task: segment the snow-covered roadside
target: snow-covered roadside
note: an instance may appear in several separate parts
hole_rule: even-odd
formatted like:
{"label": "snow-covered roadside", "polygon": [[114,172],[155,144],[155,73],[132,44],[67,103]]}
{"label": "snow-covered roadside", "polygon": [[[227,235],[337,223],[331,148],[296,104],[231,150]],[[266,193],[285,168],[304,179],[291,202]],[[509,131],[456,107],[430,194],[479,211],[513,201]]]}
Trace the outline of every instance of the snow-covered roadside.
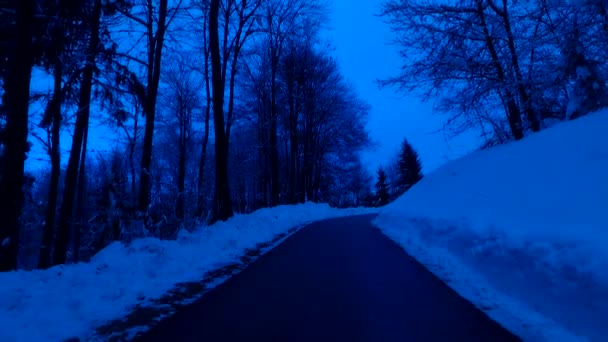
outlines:
{"label": "snow-covered roadside", "polygon": [[271,241],[277,235],[318,220],[335,217],[373,213],[374,209],[352,209],[338,210],[325,205],[308,203],[303,205],[280,207],[260,210],[248,215],[238,215],[228,221],[197,229],[192,233],[182,232],[176,241],[163,241],[151,238],[136,240],[127,246],[119,243],[112,244],[98,254],[88,263],[56,267],[43,271],[22,271],[0,274],[0,341],[59,341],[73,337],[86,338],[92,335],[93,329],[109,321],[126,315],[134,306],[160,297],[179,283],[200,280],[208,272],[238,261],[247,249],[254,248],[257,244]]}
{"label": "snow-covered roadside", "polygon": [[448,164],[429,175],[403,196],[382,210],[375,224],[459,292],[504,325],[528,341],[608,341],[608,272],[608,110],[573,121],[562,123],[518,142],[475,153]]}

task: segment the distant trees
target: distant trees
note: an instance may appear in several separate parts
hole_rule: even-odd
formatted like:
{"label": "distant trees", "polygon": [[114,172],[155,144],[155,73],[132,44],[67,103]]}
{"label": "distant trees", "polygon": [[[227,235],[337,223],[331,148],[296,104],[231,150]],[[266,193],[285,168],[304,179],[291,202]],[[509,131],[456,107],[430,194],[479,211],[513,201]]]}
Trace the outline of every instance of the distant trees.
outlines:
{"label": "distant trees", "polygon": [[396,190],[395,192],[399,195],[408,190],[420,180],[422,179],[422,167],[420,159],[417,153],[408,141],[404,139],[401,145],[398,157],[397,169],[398,177],[395,186]]}
{"label": "distant trees", "polygon": [[383,206],[389,203],[390,198],[389,191],[389,187],[387,183],[387,176],[385,170],[380,166],[377,171],[377,180],[375,186],[376,192],[376,196],[375,200],[376,206]]}
{"label": "distant trees", "polygon": [[163,110],[160,114],[162,122],[159,128],[164,135],[164,142],[169,143],[170,155],[177,156],[171,164],[171,169],[175,175],[175,185],[177,189],[177,198],[175,204],[175,214],[178,219],[183,219],[185,214],[186,181],[188,162],[193,151],[194,126],[195,116],[201,112],[202,93],[203,85],[200,79],[200,74],[188,69],[187,59],[176,54],[172,59],[179,62],[168,66],[165,76],[166,80],[161,88],[162,93],[159,100]]}
{"label": "distant trees", "polygon": [[406,138],[404,138],[398,152],[386,167],[380,167],[377,172],[376,183],[376,188],[374,204],[378,206],[384,205],[402,195],[423,178],[422,165],[419,155]]}
{"label": "distant trees", "polygon": [[595,99],[606,98],[606,83],[608,72],[608,62],[603,56],[607,46],[605,6],[596,1],[564,2],[541,1],[532,3],[502,0],[440,1],[416,1],[388,0],[383,3],[382,14],[396,34],[396,45],[402,49],[405,63],[401,73],[381,83],[393,85],[404,91],[416,91],[427,99],[433,98],[438,110],[450,114],[447,125],[455,135],[469,129],[477,129],[489,140],[497,142],[523,138],[527,131],[535,132],[541,129],[545,119],[563,119],[569,116],[576,117],[605,105]]}

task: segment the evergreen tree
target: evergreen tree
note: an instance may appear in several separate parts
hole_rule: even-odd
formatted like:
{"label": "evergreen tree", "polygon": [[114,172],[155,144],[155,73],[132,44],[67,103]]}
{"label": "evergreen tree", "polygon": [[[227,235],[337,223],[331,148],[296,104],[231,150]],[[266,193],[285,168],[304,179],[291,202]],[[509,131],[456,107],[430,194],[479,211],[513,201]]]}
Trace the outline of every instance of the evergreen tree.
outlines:
{"label": "evergreen tree", "polygon": [[417,153],[408,141],[404,139],[401,146],[398,161],[398,175],[396,187],[399,195],[408,190],[422,178],[422,167],[420,159]]}
{"label": "evergreen tree", "polygon": [[387,178],[385,170],[380,166],[377,172],[376,194],[376,202],[375,200],[377,206],[383,206],[389,203],[389,193],[388,189]]}

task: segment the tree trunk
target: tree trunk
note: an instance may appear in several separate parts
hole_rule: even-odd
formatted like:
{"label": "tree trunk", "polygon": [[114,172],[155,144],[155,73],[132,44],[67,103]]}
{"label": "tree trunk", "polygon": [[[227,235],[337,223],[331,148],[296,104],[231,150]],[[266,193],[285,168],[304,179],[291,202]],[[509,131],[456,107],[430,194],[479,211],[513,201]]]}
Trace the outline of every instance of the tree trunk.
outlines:
{"label": "tree trunk", "polygon": [[161,71],[162,52],[164,44],[164,37],[166,29],[167,10],[168,0],[160,0],[156,34],[153,30],[154,20],[151,10],[151,0],[149,0],[150,7],[149,11],[147,32],[148,36],[148,69],[146,102],[144,105],[144,111],[146,119],[143,146],[143,150],[140,181],[139,198],[139,207],[140,211],[147,213],[150,201],[151,185],[151,167],[154,129],[157,97]]}
{"label": "tree trunk", "polygon": [[228,173],[228,149],[225,128],[223,108],[224,102],[224,85],[222,71],[222,65],[220,53],[219,34],[219,14],[220,0],[211,0],[210,4],[209,23],[209,35],[212,71],[213,101],[215,140],[216,174],[214,198],[210,222],[212,223],[220,220],[224,221],[233,216],[233,212],[231,200]]}
{"label": "tree trunk", "polygon": [[277,93],[276,76],[278,64],[278,59],[276,56],[276,47],[273,47],[271,53],[272,53],[271,68],[271,103],[270,132],[270,168],[271,184],[270,203],[272,207],[279,204],[279,195],[280,191],[279,176],[279,158],[277,132]]}
{"label": "tree trunk", "polygon": [[299,179],[300,169],[298,161],[299,161],[299,150],[298,121],[300,108],[297,94],[297,83],[295,79],[296,70],[295,69],[295,64],[289,66],[291,70],[288,71],[288,79],[287,94],[289,105],[289,123],[290,149],[289,153],[290,157],[289,177],[290,191],[290,204],[297,204],[299,201],[298,195],[302,190],[300,186],[301,183]]}
{"label": "tree trunk", "polygon": [[17,269],[20,221],[24,198],[23,188],[24,180],[24,168],[26,157],[29,147],[27,140],[28,134],[28,111],[31,73],[33,60],[32,55],[32,31],[35,1],[31,0],[21,0],[16,2],[16,45],[7,79],[4,82],[4,95],[3,99],[7,112],[4,135],[4,149],[1,162],[2,170],[0,177],[0,216],[2,220],[0,227],[0,272]]}
{"label": "tree trunk", "polygon": [[477,13],[480,20],[486,44],[492,60],[500,85],[499,86],[504,93],[504,100],[506,104],[507,112],[507,116],[512,133],[515,139],[519,140],[523,138],[523,130],[520,110],[515,100],[515,97],[512,91],[506,83],[506,75],[502,66],[492,37],[487,26],[482,0],[477,0]]}
{"label": "tree trunk", "polygon": [[135,161],[134,155],[137,142],[138,120],[139,114],[136,110],[134,118],[134,133],[132,141],[129,142],[129,160],[131,179],[131,206],[134,211],[136,208],[137,181],[136,180],[136,169],[134,159]]}
{"label": "tree trunk", "polygon": [[87,116],[87,120],[84,130],[80,161],[77,190],[76,205],[75,204],[76,210],[75,215],[77,219],[73,229],[74,233],[72,241],[73,251],[73,262],[75,263],[79,262],[82,231],[86,223],[85,210],[87,209],[86,204],[87,179],[86,178],[86,168],[87,148],[89,124]]}
{"label": "tree trunk", "polygon": [[78,176],[83,146],[85,132],[88,125],[90,110],[92,87],[97,51],[100,40],[99,34],[101,10],[101,0],[96,0],[94,6],[92,21],[91,36],[87,53],[86,61],[86,65],[83,71],[82,82],[80,90],[79,104],[74,133],[65,179],[65,183],[62,203],[59,215],[57,234],[55,244],[53,263],[55,265],[66,263],[68,247],[73,222],[75,202],[78,180]]}
{"label": "tree trunk", "polygon": [[49,189],[45,219],[45,223],[43,229],[42,240],[39,257],[38,268],[45,269],[51,266],[51,254],[55,231],[55,224],[61,167],[60,163],[61,159],[60,148],[60,127],[62,119],[61,111],[62,99],[62,62],[59,57],[55,62],[53,98],[49,109],[52,116],[51,139],[50,157],[51,163],[51,172],[49,185]]}
{"label": "tree trunk", "polygon": [[[210,54],[206,33],[204,39],[205,52],[204,71],[205,82],[206,102],[204,124],[204,134],[202,144],[201,155],[199,164],[198,185],[198,197],[197,204],[198,216],[203,216],[205,206],[204,181],[204,175],[206,162],[208,141],[209,140],[210,118],[211,105],[212,101],[211,96],[209,62]],[[208,25],[208,18],[206,18],[204,25],[205,29]]]}
{"label": "tree trunk", "polygon": [[184,203],[185,180],[186,174],[186,150],[185,131],[185,127],[182,127],[183,132],[180,138],[179,162],[178,171],[178,196],[176,206],[176,215],[178,219],[183,219],[185,214]]}
{"label": "tree trunk", "polygon": [[510,17],[506,0],[502,0],[503,8],[499,9],[493,2],[493,0],[488,0],[492,8],[503,20],[505,28],[509,50],[511,57],[511,61],[516,79],[517,89],[522,103],[524,107],[525,115],[532,131],[536,132],[540,131],[540,121],[531,101],[530,97],[524,83],[519,62],[519,59],[515,45],[515,42],[512,30]]}

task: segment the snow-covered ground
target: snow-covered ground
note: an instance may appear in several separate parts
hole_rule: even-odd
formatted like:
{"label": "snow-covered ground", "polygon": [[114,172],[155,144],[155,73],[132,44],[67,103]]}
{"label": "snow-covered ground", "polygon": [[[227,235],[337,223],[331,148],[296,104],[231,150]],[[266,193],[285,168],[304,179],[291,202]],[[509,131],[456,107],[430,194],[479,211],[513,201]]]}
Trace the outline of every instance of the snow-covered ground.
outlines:
{"label": "snow-covered ground", "polygon": [[272,241],[275,236],[314,221],[334,217],[373,213],[371,209],[355,209],[337,210],[326,205],[310,203],[296,206],[285,206],[257,211],[249,215],[238,215],[226,222],[199,228],[192,233],[182,232],[176,241],[163,241],[151,238],[136,240],[127,246],[119,243],[112,244],[95,256],[90,262],[56,267],[43,271],[22,271],[0,274],[0,341],[59,341],[73,337],[86,338],[91,336],[93,329],[111,320],[123,317],[136,305],[160,297],[178,283],[201,280],[207,272],[238,261],[247,249],[254,248],[257,244]]}
{"label": "snow-covered ground", "polygon": [[474,153],[444,166],[427,176],[403,196],[382,210],[375,224],[460,293],[525,340],[536,341],[608,341],[608,215],[608,111],[602,111],[573,121],[562,123],[517,142]]}

